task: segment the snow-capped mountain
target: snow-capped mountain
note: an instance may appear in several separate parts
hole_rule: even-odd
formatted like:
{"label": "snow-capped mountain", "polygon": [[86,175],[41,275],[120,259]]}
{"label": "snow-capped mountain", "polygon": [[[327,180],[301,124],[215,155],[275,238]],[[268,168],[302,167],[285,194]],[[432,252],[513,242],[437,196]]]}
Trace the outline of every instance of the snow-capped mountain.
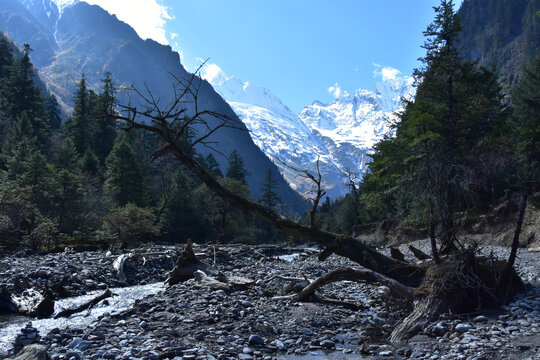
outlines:
{"label": "snow-capped mountain", "polygon": [[[0,30],[7,32],[11,40],[18,44],[30,44],[33,50],[30,56],[49,92],[55,95],[65,112],[69,114],[81,75],[84,74],[89,88],[99,91],[105,72],[113,74],[116,88],[128,88],[131,84],[141,89],[146,88],[165,106],[173,101],[174,93],[171,89],[172,76],[181,79],[190,78],[191,74],[187,72],[180,60],[179,54],[170,47],[149,39],[143,40],[132,27],[95,5],[91,5],[84,1],[60,0],[0,0]],[[248,174],[246,179],[254,199],[260,198],[264,182],[264,174],[269,168],[277,174],[279,170],[252,140],[247,131],[224,128],[212,135],[217,161],[222,170],[226,169],[228,159],[217,154],[229,154],[235,149],[242,157]],[[237,116],[219,94],[206,82],[202,82],[198,90],[198,99],[200,108],[225,115],[237,122]],[[293,213],[302,213],[306,206],[297,192],[293,190],[282,176],[274,176],[279,188],[277,192],[285,204],[293,204],[290,208]],[[141,107],[144,101],[124,91],[119,91],[117,95],[118,103]],[[201,146],[196,150],[205,157],[211,150]],[[210,127],[216,126],[216,118],[206,117]]]}
{"label": "snow-capped mountain", "polygon": [[308,194],[313,184],[293,169],[306,170],[316,174],[316,167],[318,158],[324,187],[331,198],[336,198],[349,192],[347,173],[355,173],[359,176],[363,175],[369,157],[367,156],[374,144],[390,131],[388,119],[396,115],[392,114],[401,107],[401,97],[409,98],[413,96],[412,78],[395,76],[388,78],[378,84],[376,92],[361,89],[356,91],[353,95],[343,92],[330,104],[323,104],[316,101],[310,106],[305,107],[299,115],[295,114],[267,89],[242,81],[235,77],[228,77],[215,63],[207,66],[204,77],[229,104],[246,125],[250,132],[254,141],[265,154],[272,159],[291,186],[302,194]]}

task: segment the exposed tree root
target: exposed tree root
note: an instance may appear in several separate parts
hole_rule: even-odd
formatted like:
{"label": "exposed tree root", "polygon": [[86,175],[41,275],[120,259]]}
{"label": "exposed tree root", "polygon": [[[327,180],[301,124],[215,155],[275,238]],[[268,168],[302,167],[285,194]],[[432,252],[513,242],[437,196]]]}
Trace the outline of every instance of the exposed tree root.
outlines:
{"label": "exposed tree root", "polygon": [[512,269],[508,270],[508,263],[487,258],[477,258],[472,250],[467,250],[447,258],[440,265],[434,264],[428,269],[423,283],[415,290],[416,300],[413,312],[402,321],[394,330],[391,335],[390,340],[395,343],[402,343],[422,330],[428,323],[436,320],[445,313],[463,314],[496,307],[508,302],[515,294],[524,290],[524,286],[520,278]]}

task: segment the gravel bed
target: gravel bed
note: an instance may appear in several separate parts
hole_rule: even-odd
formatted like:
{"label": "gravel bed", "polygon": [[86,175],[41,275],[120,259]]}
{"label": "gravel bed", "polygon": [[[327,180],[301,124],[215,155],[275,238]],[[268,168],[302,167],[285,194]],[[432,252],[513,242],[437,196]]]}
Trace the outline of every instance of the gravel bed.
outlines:
{"label": "gravel bed", "polygon": [[[406,344],[397,346],[386,341],[394,326],[412,309],[388,298],[386,288],[352,282],[341,282],[326,286],[321,290],[320,296],[353,304],[354,308],[321,303],[300,303],[284,298],[301,288],[303,279],[311,280],[330,270],[356,264],[334,255],[324,262],[318,262],[316,249],[267,247],[251,248],[240,246],[217,249],[210,246],[194,248],[204,262],[215,263],[223,273],[252,279],[255,283],[247,289],[231,292],[197,287],[194,280],[175,285],[154,295],[136,301],[133,307],[119,314],[104,313],[95,322],[83,328],[71,327],[54,329],[39,340],[48,345],[52,359],[243,359],[313,359],[318,358],[363,359],[540,359],[540,317],[539,254],[520,250],[517,263],[520,274],[529,282],[528,291],[503,308],[479,314],[457,317],[445,317],[431,324]],[[103,269],[88,259],[107,255],[95,253],[52,255],[20,258],[12,264],[8,258],[0,261],[12,267],[3,271],[2,282],[8,286],[10,279],[18,278],[12,272],[24,270],[33,274],[43,265],[57,276],[65,275],[58,269],[71,263],[74,268],[70,274],[83,283],[88,278],[98,285],[84,286],[80,291],[112,283],[111,260],[103,260]],[[138,283],[156,280],[162,281],[170,265],[163,261],[155,265],[155,274],[149,270],[145,274],[129,273],[127,282]],[[510,250],[501,247],[483,246],[482,253],[505,258]],[[428,242],[419,240],[413,245],[429,253]],[[412,261],[406,246],[401,246],[402,252]],[[30,328],[20,333],[34,335]]]}

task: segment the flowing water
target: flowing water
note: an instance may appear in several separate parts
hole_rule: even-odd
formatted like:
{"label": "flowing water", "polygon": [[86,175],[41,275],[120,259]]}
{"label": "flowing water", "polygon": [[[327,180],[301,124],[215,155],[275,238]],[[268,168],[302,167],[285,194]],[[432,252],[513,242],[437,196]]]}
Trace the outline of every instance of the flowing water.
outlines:
{"label": "flowing water", "polygon": [[[39,333],[42,337],[55,328],[64,329],[69,327],[76,328],[82,328],[88,325],[105,313],[115,314],[130,308],[136,300],[146,296],[155,294],[164,289],[164,284],[160,282],[154,284],[110,289],[116,295],[108,299],[108,304],[100,303],[90,310],[75,314],[67,318],[53,319],[54,315],[50,318],[44,319],[34,319],[22,316],[6,316],[0,317],[0,357],[6,354],[12,347],[13,342],[16,336],[25,325],[30,321],[34,327],[38,329]],[[55,314],[67,308],[73,308],[82,304],[101,294],[104,291],[95,291],[82,296],[75,297],[58,300],[55,304]]]}

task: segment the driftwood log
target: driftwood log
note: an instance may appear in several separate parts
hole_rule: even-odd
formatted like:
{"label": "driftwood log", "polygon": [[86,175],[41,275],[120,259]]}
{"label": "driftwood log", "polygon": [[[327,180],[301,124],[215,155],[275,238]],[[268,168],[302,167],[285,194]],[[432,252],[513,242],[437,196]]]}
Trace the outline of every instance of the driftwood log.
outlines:
{"label": "driftwood log", "polygon": [[413,294],[412,288],[406,286],[392,279],[381,275],[376,272],[370,270],[364,269],[341,268],[327,273],[312,282],[301,291],[296,297],[297,301],[302,301],[314,294],[317,289],[324,285],[334,282],[346,280],[355,281],[360,281],[372,283],[378,283],[386,286],[390,289],[390,293],[396,297],[401,298],[408,299],[412,298]]}
{"label": "driftwood log", "polygon": [[68,317],[76,313],[82,312],[90,309],[103,300],[112,296],[113,294],[108,288],[100,295],[96,297],[81,305],[71,309],[66,309],[58,313],[55,317],[55,319],[64,317]]}

